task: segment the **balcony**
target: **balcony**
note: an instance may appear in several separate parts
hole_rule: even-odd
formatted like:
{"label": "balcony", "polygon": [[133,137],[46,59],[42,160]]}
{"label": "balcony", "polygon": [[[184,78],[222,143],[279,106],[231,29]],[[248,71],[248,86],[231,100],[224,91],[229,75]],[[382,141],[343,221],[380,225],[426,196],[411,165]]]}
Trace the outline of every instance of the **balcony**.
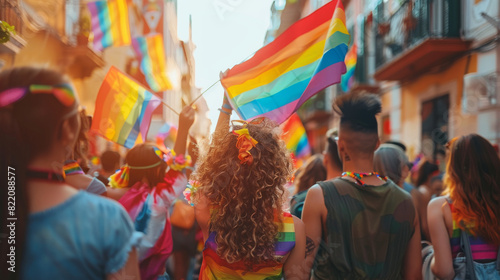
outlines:
{"label": "balcony", "polygon": [[21,19],[21,12],[19,7],[17,1],[9,0],[0,0],[0,21],[4,21],[11,25],[15,27],[16,35],[11,35],[10,40],[4,44],[0,44],[0,53],[4,52],[13,54],[17,53],[26,45],[26,41],[22,37],[23,26],[23,22]]}
{"label": "balcony", "polygon": [[373,77],[379,81],[400,81],[409,79],[419,75],[430,69],[453,59],[469,49],[470,42],[460,39],[461,15],[461,8],[460,1],[452,0],[407,0],[390,17],[384,17],[383,1],[376,9],[376,28],[378,33],[375,38],[376,50],[375,56],[376,70]]}

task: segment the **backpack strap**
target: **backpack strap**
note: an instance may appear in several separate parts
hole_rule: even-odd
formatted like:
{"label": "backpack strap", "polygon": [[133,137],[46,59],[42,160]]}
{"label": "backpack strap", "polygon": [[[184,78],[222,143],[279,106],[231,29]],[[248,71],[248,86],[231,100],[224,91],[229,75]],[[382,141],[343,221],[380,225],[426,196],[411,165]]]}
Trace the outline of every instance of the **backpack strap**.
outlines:
{"label": "backpack strap", "polygon": [[465,279],[477,280],[476,279],[472,254],[470,243],[468,235],[465,231],[466,230],[460,230],[460,245],[462,249],[462,250],[465,254],[466,262],[466,270]]}
{"label": "backpack strap", "polygon": [[496,266],[496,270],[500,272],[500,245],[498,251],[497,255]]}

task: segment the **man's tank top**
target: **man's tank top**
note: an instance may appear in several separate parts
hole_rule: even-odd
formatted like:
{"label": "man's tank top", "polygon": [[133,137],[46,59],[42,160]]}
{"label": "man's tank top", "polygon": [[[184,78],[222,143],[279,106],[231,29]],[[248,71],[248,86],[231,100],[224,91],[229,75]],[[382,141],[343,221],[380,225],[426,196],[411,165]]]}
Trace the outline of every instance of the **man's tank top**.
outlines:
{"label": "man's tank top", "polygon": [[342,178],[337,178],[333,180],[319,183],[323,191],[325,205],[328,212],[322,240],[318,253],[315,259],[313,275],[315,279],[375,279],[402,279],[402,270],[405,255],[409,242],[415,231],[414,224],[416,212],[410,195],[389,180],[385,184],[378,186],[365,185],[361,186]]}

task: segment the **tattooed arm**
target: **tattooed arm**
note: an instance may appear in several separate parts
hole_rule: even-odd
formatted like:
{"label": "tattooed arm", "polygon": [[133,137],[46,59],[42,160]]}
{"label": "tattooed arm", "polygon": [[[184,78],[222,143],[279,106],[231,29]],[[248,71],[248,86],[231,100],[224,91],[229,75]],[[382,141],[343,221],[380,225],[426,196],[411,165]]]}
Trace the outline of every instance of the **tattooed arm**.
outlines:
{"label": "tattooed arm", "polygon": [[305,253],[306,260],[305,262],[307,271],[310,271],[314,262],[314,259],[318,250],[321,240],[322,232],[322,217],[325,210],[323,192],[319,185],[315,185],[309,189],[307,195],[304,205],[302,216],[302,219],[305,225],[306,231],[306,255]]}

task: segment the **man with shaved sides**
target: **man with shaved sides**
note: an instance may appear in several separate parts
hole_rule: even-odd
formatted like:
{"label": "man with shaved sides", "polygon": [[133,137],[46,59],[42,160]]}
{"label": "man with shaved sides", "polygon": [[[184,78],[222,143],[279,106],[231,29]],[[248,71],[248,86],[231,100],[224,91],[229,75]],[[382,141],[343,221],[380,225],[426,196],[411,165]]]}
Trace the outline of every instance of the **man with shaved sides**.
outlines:
{"label": "man with shaved sides", "polygon": [[342,176],[317,184],[310,189],[307,195],[302,216],[306,229],[307,241],[306,264],[312,269],[312,279],[421,279],[420,232],[417,213],[410,196],[389,179],[374,172],[373,163],[374,152],[380,145],[376,115],[381,112],[381,103],[378,95],[361,93],[341,96],[335,100],[333,108],[340,116],[340,123],[338,141],[338,153],[342,162],[343,171]]}

